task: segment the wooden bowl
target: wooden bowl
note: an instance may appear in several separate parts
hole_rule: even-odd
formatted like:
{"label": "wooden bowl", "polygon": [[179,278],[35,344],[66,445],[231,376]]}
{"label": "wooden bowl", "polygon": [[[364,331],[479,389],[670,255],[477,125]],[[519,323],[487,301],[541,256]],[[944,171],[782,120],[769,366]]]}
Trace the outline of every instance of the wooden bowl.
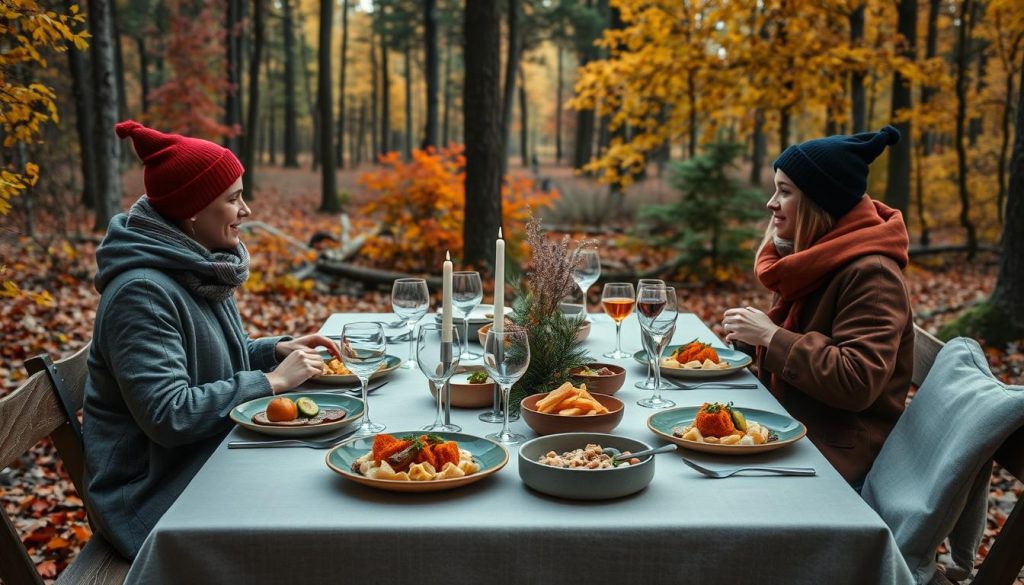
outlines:
{"label": "wooden bowl", "polygon": [[594,370],[598,370],[603,367],[613,371],[613,374],[604,376],[584,375],[576,372],[582,368],[576,370],[570,371],[574,384],[585,384],[588,391],[607,395],[611,395],[621,389],[625,380],[625,368],[619,365],[604,363],[588,363],[584,367]]}
{"label": "wooden bowl", "polygon": [[543,435],[572,432],[608,433],[621,422],[624,412],[624,403],[618,399],[604,394],[593,394],[594,398],[609,410],[609,413],[589,416],[570,416],[555,414],[541,413],[536,408],[537,402],[547,396],[547,392],[528,396],[521,401],[521,415],[526,424],[538,434]]}
{"label": "wooden bowl", "polygon": [[[575,339],[575,343],[582,343],[589,335],[591,328],[591,323],[588,321],[584,321],[578,330]],[[488,323],[479,327],[478,332],[479,342],[481,346],[485,346],[487,333],[491,328],[494,322]]]}
{"label": "wooden bowl", "polygon": [[[480,366],[459,366],[451,379],[451,402],[453,407],[466,408],[479,408],[492,406],[495,383],[491,378],[481,384],[471,384],[466,381],[469,373],[485,370]],[[428,382],[427,385],[432,395],[436,399],[436,392],[432,384]]]}

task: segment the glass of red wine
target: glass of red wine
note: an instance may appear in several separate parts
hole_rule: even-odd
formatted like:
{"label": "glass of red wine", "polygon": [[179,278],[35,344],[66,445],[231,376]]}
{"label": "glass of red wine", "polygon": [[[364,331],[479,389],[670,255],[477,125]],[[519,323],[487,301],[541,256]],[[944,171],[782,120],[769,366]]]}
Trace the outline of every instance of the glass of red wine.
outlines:
{"label": "glass of red wine", "polygon": [[661,375],[660,361],[662,353],[674,335],[678,309],[675,289],[662,285],[643,285],[637,293],[636,304],[638,317],[641,327],[644,344],[655,379],[653,393],[651,397],[638,401],[638,405],[649,408],[670,408],[676,404],[660,397]]}

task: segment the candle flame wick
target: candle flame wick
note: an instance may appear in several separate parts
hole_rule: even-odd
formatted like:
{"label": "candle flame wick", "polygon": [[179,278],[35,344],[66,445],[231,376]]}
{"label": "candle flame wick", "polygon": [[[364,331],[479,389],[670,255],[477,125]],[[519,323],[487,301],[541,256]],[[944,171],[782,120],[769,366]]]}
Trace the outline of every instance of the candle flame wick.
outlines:
{"label": "candle flame wick", "polygon": [[446,261],[450,261],[451,260],[450,256],[450,252],[446,250]]}
{"label": "candle flame wick", "polygon": [[498,235],[498,239],[503,239],[502,233],[502,229],[503,228],[499,227]]}

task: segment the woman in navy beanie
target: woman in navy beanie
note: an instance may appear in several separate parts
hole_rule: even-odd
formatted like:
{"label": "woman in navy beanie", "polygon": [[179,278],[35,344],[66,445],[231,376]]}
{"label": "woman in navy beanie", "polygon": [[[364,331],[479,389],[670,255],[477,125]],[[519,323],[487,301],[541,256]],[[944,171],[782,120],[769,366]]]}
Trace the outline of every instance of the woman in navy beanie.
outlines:
{"label": "woman in navy beanie", "polygon": [[888,435],[902,413],[912,374],[914,334],[910,301],[902,271],[908,261],[909,236],[901,214],[866,195],[868,167],[886,148],[900,140],[900,132],[890,125],[880,131],[827,137],[788,147],[775,161],[775,192],[766,205],[773,216],[757,253],[755,272],[761,283],[776,294],[767,313],[752,307],[731,308],[723,314],[727,340],[755,355],[759,377],[788,411],[808,427],[808,436],[852,486],[859,487]]}
{"label": "woman in navy beanie", "polygon": [[117,136],[130,139],[144,165],[145,192],[127,212],[113,217],[97,254],[96,288],[101,293],[88,360],[89,373],[85,389],[83,426],[86,492],[92,518],[101,535],[122,555],[133,559],[152,528],[231,429],[229,410],[248,400],[291,389],[322,370],[323,361],[314,348],[322,344],[337,356],[338,348],[323,336],[248,338],[234,300],[234,293],[249,277],[249,255],[239,237],[239,225],[251,212],[243,197],[241,164],[231,151],[209,141],[159,132],[131,120],[116,125]]}

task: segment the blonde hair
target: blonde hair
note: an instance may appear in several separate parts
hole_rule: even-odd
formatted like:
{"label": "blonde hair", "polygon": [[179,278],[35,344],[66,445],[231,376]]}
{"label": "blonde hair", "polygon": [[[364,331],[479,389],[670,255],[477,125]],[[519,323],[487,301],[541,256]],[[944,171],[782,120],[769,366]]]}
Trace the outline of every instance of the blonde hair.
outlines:
{"label": "blonde hair", "polygon": [[[799,252],[808,248],[833,228],[834,224],[834,218],[807,196],[800,191],[796,209],[796,227],[793,252]],[[770,222],[762,240],[755,253],[755,261],[765,246],[774,239],[777,234],[777,228]]]}

